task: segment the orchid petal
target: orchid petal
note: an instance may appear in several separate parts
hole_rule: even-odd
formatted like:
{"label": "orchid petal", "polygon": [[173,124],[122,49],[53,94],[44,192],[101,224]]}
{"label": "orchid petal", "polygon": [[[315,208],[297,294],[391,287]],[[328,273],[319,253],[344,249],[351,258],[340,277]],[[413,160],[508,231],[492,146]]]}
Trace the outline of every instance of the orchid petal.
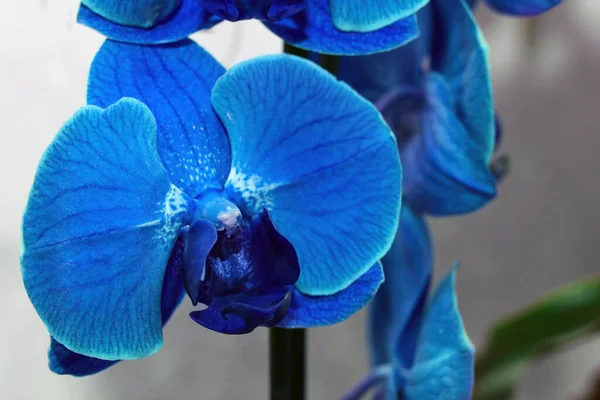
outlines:
{"label": "orchid petal", "polygon": [[154,353],[162,345],[161,288],[169,255],[187,214],[188,197],[170,183],[156,151],[156,121],[147,107],[133,99],[124,99],[104,110],[94,106],[85,106],[69,120],[57,135],[40,162],[23,220],[23,253],[21,263],[24,283],[31,301],[53,337],[71,350],[85,355],[110,360],[139,358]]}
{"label": "orchid petal", "polygon": [[119,24],[143,28],[149,28],[170,16],[181,4],[181,0],[138,0],[134,1],[108,0],[81,0],[81,4],[96,13],[109,20]]}
{"label": "orchid petal", "polygon": [[[110,367],[118,362],[118,360],[111,361],[85,356],[70,350],[58,342],[53,338],[51,338],[51,343],[48,351],[49,367],[54,373],[62,375],[70,375],[79,377],[91,375],[102,371]],[[183,239],[181,236],[177,241],[174,247],[167,265],[163,281],[161,297],[161,318],[163,326],[167,323],[177,307],[181,302],[185,293],[182,283],[183,261]]]}
{"label": "orchid petal", "polygon": [[426,84],[426,102],[421,120],[422,132],[411,139],[401,148],[401,156],[405,172],[403,186],[405,198],[419,211],[434,215],[454,215],[473,211],[488,203],[496,195],[496,181],[486,160],[486,156],[478,144],[454,114],[451,108],[449,90],[443,78],[435,73],[431,73]]}
{"label": "orchid petal", "polygon": [[314,296],[306,295],[298,290],[294,289],[289,309],[285,317],[277,326],[287,328],[305,328],[332,325],[345,320],[365,306],[374,296],[384,279],[381,263],[377,262],[371,268],[348,287],[332,295],[326,296]]}
{"label": "orchid petal", "polygon": [[[400,224],[393,246],[382,260],[386,280],[377,293],[369,309],[368,329],[372,366],[390,365],[396,367],[408,368],[412,365],[424,306],[427,297],[432,269],[433,259],[429,230],[422,216],[417,214],[405,203],[402,209]],[[403,381],[395,371],[381,388],[382,394],[391,399],[395,398]]]}
{"label": "orchid petal", "polygon": [[296,287],[303,293],[315,296],[333,294],[347,287],[364,273],[387,251],[393,239],[399,217],[401,169],[395,143],[389,130],[374,107],[347,86],[338,82],[329,74],[311,62],[287,55],[263,57],[242,63],[234,67],[216,83],[212,96],[213,107],[227,128],[232,150],[232,169],[225,189],[245,213],[252,215],[267,209],[278,232],[291,242],[296,251],[300,265],[300,275]]}
{"label": "orchid petal", "polygon": [[478,146],[485,162],[489,164],[494,148],[495,133],[494,112],[490,71],[487,46],[468,4],[463,0],[446,0],[432,3],[437,13],[436,23],[434,27],[435,34],[434,47],[431,62],[432,70],[439,72],[443,75],[451,90],[453,106],[458,117],[473,140]]}
{"label": "orchid petal", "polygon": [[370,32],[387,26],[401,19],[413,15],[430,0],[379,0],[367,2],[363,0],[329,0],[330,4],[333,22],[335,27],[340,30],[350,32]]}
{"label": "orchid petal", "polygon": [[563,0],[486,0],[487,4],[492,8],[500,12],[516,16],[535,16],[545,12],[562,3]]}
{"label": "orchid petal", "polygon": [[436,400],[441,399],[470,400],[474,381],[474,348],[467,335],[458,309],[455,291],[455,277],[457,268],[455,266],[451,272],[440,284],[433,295],[424,317],[417,347],[414,366],[409,371],[404,389],[404,398],[408,400]]}
{"label": "orchid petal", "polygon": [[193,198],[209,189],[220,190],[228,174],[231,162],[228,142],[224,129],[210,106],[210,93],[217,79],[224,73],[224,69],[212,56],[191,40],[187,39],[177,43],[158,46],[146,46],[106,41],[97,54],[92,65],[88,85],[88,103],[105,107],[124,97],[133,97],[145,103],[155,116],[158,126],[158,151],[162,162],[169,173],[171,181]]}
{"label": "orchid petal", "polygon": [[279,21],[265,22],[266,27],[287,42],[297,47],[325,54],[350,55],[370,54],[388,50],[401,46],[414,39],[418,36],[418,28],[416,19],[414,15],[401,19],[394,23],[383,28],[370,32],[345,32],[336,28],[333,23],[329,0],[307,0],[305,10],[288,18]]}
{"label": "orchid petal", "polygon": [[[181,5],[168,15],[156,21],[149,27],[130,26],[120,24],[108,15],[103,16],[82,4],[77,15],[77,21],[97,31],[110,39],[125,42],[141,44],[159,44],[175,42],[184,39],[196,31],[210,28],[222,20],[221,19],[205,11],[198,0],[180,0]],[[127,4],[140,3],[138,1],[111,0],[111,3]],[[158,0],[144,0],[144,2],[153,1]],[[93,0],[93,2],[100,2],[100,0]]]}

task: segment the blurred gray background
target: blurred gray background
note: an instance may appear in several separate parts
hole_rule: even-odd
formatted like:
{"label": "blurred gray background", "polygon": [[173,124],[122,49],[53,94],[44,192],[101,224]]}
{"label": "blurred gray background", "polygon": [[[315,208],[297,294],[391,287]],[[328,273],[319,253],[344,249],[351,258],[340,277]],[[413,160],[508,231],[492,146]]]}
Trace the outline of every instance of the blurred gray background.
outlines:
{"label": "blurred gray background", "polygon": [[[568,281],[599,273],[600,193],[598,161],[600,102],[600,4],[589,0],[566,0],[564,5],[537,20],[537,37],[532,48],[523,38],[527,30],[524,20],[498,17],[483,9],[479,12],[490,45],[497,106],[504,123],[505,139],[501,150],[512,157],[512,172],[501,186],[498,199],[482,211],[464,218],[432,220],[436,249],[437,278],[447,271],[455,259],[463,261],[458,284],[460,306],[469,332],[476,345],[483,342],[486,330],[494,321]],[[61,125],[85,100],[86,73],[103,37],[75,23],[77,0],[2,0],[0,15],[0,258],[0,399],[160,400],[165,399],[266,399],[268,386],[267,332],[263,329],[242,337],[224,337],[201,328],[186,316],[191,307],[186,302],[166,328],[163,350],[147,359],[122,363],[98,375],[82,379],[53,375],[46,367],[47,333],[24,292],[19,273],[20,219],[39,158]],[[367,371],[363,311],[341,325],[309,331],[309,399],[336,399]],[[600,340],[595,341],[529,367],[518,391],[518,399],[576,399],[595,367],[600,365]],[[281,43],[258,23],[251,22],[233,25],[225,24],[194,37],[226,65],[257,55],[280,52]]]}

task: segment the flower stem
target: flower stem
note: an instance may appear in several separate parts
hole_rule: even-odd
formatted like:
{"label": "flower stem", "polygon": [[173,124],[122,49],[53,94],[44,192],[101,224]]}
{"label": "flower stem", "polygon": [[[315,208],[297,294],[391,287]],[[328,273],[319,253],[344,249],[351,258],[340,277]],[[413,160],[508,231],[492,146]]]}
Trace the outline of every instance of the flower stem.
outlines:
{"label": "flower stem", "polygon": [[283,50],[285,54],[290,54],[313,61],[321,66],[325,70],[332,74],[332,75],[337,76],[338,71],[340,62],[340,57],[335,55],[312,53],[306,50],[298,48],[284,41],[284,46]]}
{"label": "flower stem", "polygon": [[302,58],[308,59],[309,57],[309,53],[307,50],[301,49],[290,44],[286,42],[284,42],[284,46],[283,51],[284,53],[289,54],[295,55]]}
{"label": "flower stem", "polygon": [[305,329],[294,329],[272,328],[269,330],[270,342],[270,400],[305,400],[305,395],[306,331]]}

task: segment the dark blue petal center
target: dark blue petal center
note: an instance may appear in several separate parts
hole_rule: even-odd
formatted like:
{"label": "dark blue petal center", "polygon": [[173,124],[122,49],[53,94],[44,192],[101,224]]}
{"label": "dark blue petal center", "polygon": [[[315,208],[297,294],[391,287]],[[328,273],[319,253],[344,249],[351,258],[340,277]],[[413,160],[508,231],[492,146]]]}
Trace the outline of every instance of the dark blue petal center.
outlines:
{"label": "dark blue petal center", "polygon": [[233,334],[241,334],[250,332],[259,326],[273,327],[285,316],[291,301],[291,287],[299,277],[299,267],[296,253],[292,245],[276,231],[266,211],[250,218],[242,218],[234,229],[209,232],[207,220],[199,220],[192,224],[187,232],[185,256],[185,269],[190,272],[186,275],[186,289],[192,301],[204,303],[208,308],[189,314],[195,321],[206,328],[222,333]]}
{"label": "dark blue petal center", "polygon": [[287,18],[304,10],[305,6],[305,0],[199,0],[205,9],[221,18],[231,21],[236,21],[248,19],[256,19],[264,21],[276,21]]}

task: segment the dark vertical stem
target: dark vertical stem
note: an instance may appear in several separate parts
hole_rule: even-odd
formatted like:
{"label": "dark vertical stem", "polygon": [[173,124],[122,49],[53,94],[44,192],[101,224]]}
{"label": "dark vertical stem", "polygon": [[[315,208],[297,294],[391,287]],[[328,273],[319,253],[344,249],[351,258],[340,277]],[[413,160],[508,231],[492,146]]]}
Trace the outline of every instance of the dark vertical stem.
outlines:
{"label": "dark vertical stem", "polygon": [[304,400],[306,390],[305,386],[306,342],[306,329],[299,329],[270,328],[270,333],[270,400]]}
{"label": "dark vertical stem", "polygon": [[332,74],[332,75],[337,76],[338,70],[339,70],[340,58],[339,56],[322,54],[319,57],[319,65],[324,69]]}
{"label": "dark vertical stem", "polygon": [[339,56],[323,54],[311,53],[308,51],[294,46],[284,41],[284,47],[283,49],[284,53],[289,54],[295,55],[302,58],[309,59],[317,63],[325,70],[336,76],[339,68],[340,60]]}
{"label": "dark vertical stem", "polygon": [[284,42],[284,46],[283,53],[295,55],[299,57],[308,59],[309,57],[309,52],[306,50],[298,48],[286,42]]}

